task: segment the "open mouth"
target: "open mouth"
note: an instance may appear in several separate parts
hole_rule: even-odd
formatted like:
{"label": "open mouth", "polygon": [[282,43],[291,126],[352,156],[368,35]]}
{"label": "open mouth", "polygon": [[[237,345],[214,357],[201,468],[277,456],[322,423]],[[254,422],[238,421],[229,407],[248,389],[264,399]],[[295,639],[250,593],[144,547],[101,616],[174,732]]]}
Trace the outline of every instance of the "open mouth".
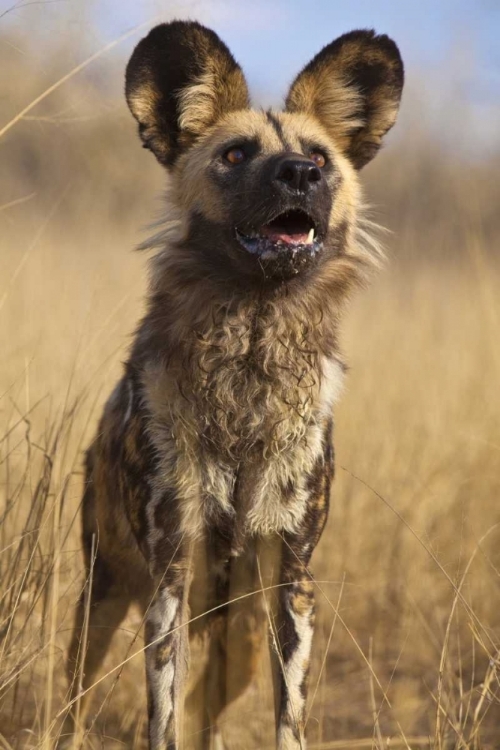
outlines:
{"label": "open mouth", "polygon": [[249,252],[263,258],[270,257],[286,252],[293,254],[308,252],[312,256],[322,247],[317,235],[317,228],[313,219],[305,212],[301,210],[290,210],[282,213],[252,233],[244,233],[236,228],[236,236],[242,246]]}

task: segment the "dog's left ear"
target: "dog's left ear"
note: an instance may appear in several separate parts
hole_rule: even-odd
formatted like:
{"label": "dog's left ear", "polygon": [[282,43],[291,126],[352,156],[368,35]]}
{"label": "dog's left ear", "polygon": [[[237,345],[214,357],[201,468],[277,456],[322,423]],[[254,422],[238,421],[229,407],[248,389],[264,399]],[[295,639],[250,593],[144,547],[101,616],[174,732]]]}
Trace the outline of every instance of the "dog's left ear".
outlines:
{"label": "dog's left ear", "polygon": [[145,147],[149,148],[163,165],[169,167],[174,164],[178,156],[225,113],[234,110],[243,109],[249,106],[249,98],[247,86],[243,73],[226,46],[213,31],[196,22],[174,21],[155,27],[135,48],[126,70],[126,98],[130,109],[139,124],[139,132]]}
{"label": "dog's left ear", "polygon": [[361,168],[375,156],[387,131],[394,125],[399,107],[404,79],[403,63],[396,44],[386,35],[377,36],[374,31],[359,30],[343,35],[320,51],[295,79],[286,100],[286,110],[290,112],[304,112],[315,116],[348,157],[357,169]]}

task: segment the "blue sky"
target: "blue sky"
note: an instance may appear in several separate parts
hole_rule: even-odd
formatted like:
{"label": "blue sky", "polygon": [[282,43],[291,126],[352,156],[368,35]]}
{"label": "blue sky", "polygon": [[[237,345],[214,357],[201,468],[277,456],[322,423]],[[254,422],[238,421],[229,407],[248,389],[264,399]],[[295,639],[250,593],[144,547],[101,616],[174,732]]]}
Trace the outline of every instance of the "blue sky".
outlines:
{"label": "blue sky", "polygon": [[342,33],[355,28],[372,28],[392,36],[400,46],[409,74],[413,71],[433,75],[441,68],[453,65],[470,95],[478,99],[500,96],[500,0],[342,0],[243,0],[184,0],[176,2],[155,2],[151,0],[105,0],[94,4],[94,10],[104,31],[113,34],[159,13],[164,20],[174,17],[193,18],[212,26],[225,40],[244,69],[252,89],[265,99],[262,104],[276,103],[283,97],[287,85],[301,66],[307,62],[320,48]]}
{"label": "blue sky", "polygon": [[[145,22],[155,23],[174,18],[196,19],[218,31],[244,69],[256,105],[279,105],[285,96],[288,85],[303,65],[323,46],[339,35],[354,28],[374,28],[393,37],[399,45],[406,67],[407,101],[413,100],[411,91],[418,91],[423,103],[420,109],[425,116],[437,123],[444,118],[443,131],[450,133],[459,126],[457,101],[466,101],[469,126],[474,128],[476,143],[499,143],[500,135],[500,0],[313,0],[52,0],[33,4],[26,0],[19,0],[21,7],[0,18],[0,24],[20,26],[27,32],[34,27],[52,46],[55,34],[60,41],[66,24],[78,30],[83,49],[75,52],[75,62],[136,25]],[[115,49],[112,54],[127,57],[140,37],[146,33],[147,28]],[[0,11],[15,5],[15,0],[0,0]]]}
{"label": "blue sky", "polygon": [[[152,23],[173,18],[192,18],[211,26],[222,36],[244,68],[251,87],[265,97],[265,104],[279,101],[298,69],[323,46],[340,34],[354,28],[372,28],[392,36],[400,47],[409,73],[418,71],[432,75],[452,62],[458,70],[462,64],[461,76],[471,78],[470,96],[499,98],[500,88],[500,0],[330,0],[54,0],[32,4],[26,0],[18,0],[19,7],[0,20],[0,26],[12,22],[25,26],[46,24],[48,29],[58,26],[58,37],[61,33],[61,23],[80,24],[83,38],[87,37],[91,29],[98,29],[103,42],[150,18]],[[0,12],[17,4],[15,0],[0,0]],[[135,41],[131,40],[123,48],[123,54],[127,54]]]}

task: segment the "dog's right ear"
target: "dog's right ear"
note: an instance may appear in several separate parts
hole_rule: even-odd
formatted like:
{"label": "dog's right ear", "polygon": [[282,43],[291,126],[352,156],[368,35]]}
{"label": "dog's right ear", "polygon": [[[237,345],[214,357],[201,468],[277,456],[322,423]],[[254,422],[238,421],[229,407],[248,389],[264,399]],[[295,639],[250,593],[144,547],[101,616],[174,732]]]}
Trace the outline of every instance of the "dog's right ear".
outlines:
{"label": "dog's right ear", "polygon": [[229,111],[243,109],[249,106],[248,88],[242,71],[226,46],[214,32],[195,22],[176,21],[156,26],[135,48],[126,70],[126,97],[130,110],[139,123],[139,132],[145,147],[150,149],[164,166],[172,166],[180,154],[222,115]]}

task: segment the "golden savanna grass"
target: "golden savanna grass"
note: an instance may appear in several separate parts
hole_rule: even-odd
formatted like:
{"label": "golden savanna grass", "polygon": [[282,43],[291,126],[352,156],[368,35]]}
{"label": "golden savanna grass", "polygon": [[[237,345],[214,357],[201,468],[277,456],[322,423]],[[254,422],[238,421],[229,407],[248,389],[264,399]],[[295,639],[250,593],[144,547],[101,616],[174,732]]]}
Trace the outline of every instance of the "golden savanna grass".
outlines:
{"label": "golden savanna grass", "polygon": [[[336,420],[337,473],[329,523],[314,559],[319,627],[315,643],[308,730],[311,748],[495,748],[500,746],[500,312],[498,257],[500,150],[474,162],[448,148],[428,129],[414,124],[410,88],[395,139],[365,172],[375,218],[392,230],[385,239],[391,261],[369,289],[356,297],[344,323],[344,346],[351,369]],[[79,538],[82,451],[95,427],[100,408],[115,379],[141,309],[147,259],[131,250],[143,237],[138,230],[154,217],[164,178],[151,156],[142,151],[121,93],[124,56],[104,56],[69,80],[7,130],[1,138],[0,249],[0,725],[0,748],[52,748],[66,704],[64,661],[75,603],[84,584]],[[130,612],[105,663],[106,678],[95,688],[89,747],[144,748],[145,703],[142,655],[131,656],[143,647],[139,612]],[[69,48],[52,49],[40,68],[12,34],[0,51],[4,124],[71,68]],[[231,749],[273,747],[269,667],[264,660],[258,684],[227,713],[225,728]]]}

